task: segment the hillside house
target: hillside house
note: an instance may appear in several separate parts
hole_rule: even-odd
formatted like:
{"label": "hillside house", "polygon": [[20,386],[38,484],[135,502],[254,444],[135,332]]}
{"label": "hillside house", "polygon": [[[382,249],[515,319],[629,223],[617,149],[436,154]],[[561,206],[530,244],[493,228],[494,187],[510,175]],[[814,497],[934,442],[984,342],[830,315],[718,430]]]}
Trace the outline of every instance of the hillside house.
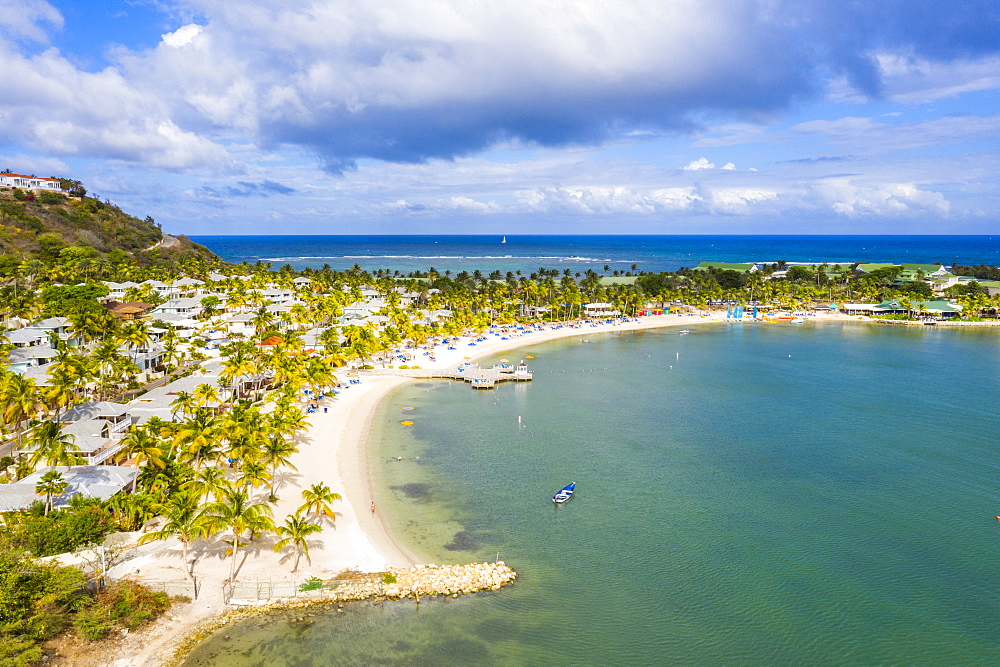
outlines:
{"label": "hillside house", "polygon": [[52,178],[45,178],[4,172],[0,174],[0,187],[13,188],[19,188],[25,190],[62,192],[60,180]]}

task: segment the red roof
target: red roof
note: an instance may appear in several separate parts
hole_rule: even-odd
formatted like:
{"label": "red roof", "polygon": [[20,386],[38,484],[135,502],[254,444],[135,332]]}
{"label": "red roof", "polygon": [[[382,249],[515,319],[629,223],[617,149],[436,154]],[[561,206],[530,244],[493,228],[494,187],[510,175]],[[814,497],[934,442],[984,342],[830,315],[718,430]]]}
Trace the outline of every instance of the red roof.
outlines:
{"label": "red roof", "polygon": [[259,344],[265,346],[272,346],[277,345],[283,342],[283,338],[277,336],[273,336],[266,339]]}
{"label": "red roof", "polygon": [[57,181],[60,179],[41,177],[30,176],[26,175],[4,172],[0,174],[0,176],[5,176],[25,178],[40,180],[53,181]]}

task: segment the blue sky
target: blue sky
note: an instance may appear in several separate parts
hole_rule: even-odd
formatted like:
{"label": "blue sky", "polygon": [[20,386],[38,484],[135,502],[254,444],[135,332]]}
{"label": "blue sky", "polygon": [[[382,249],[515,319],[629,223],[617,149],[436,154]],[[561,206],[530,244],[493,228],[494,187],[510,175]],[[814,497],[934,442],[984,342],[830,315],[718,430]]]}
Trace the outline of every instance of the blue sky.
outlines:
{"label": "blue sky", "polygon": [[994,0],[845,2],[820,0],[525,0],[473,3],[457,0],[313,0],[309,2],[185,0],[7,0],[0,22],[0,170],[72,177],[141,218],[151,214],[168,232],[193,234],[486,233],[900,233],[996,233],[1000,199],[1000,4]]}

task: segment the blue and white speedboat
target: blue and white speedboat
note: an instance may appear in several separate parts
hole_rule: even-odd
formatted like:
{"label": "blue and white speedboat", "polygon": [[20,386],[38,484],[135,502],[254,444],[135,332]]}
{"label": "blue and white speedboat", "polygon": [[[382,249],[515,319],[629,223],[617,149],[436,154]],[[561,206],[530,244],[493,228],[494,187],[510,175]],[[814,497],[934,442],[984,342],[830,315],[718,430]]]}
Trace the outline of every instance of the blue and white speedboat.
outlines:
{"label": "blue and white speedboat", "polygon": [[551,498],[554,503],[560,504],[565,502],[571,498],[575,489],[575,482],[568,485],[559,491]]}

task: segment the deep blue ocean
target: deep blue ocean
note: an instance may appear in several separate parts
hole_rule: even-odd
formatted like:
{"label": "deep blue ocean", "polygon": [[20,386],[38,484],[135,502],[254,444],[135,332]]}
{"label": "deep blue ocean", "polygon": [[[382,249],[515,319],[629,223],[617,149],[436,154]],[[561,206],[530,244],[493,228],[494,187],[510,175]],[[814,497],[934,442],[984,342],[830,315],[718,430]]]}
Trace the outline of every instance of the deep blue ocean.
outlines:
{"label": "deep blue ocean", "polygon": [[941,263],[945,265],[1000,264],[1000,234],[993,236],[583,236],[552,235],[506,236],[473,236],[196,236],[191,239],[205,245],[229,262],[270,262],[277,266],[291,264],[295,269],[329,267],[339,271],[359,264],[364,270],[389,269],[406,273],[417,270],[492,271],[529,273],[541,268],[585,272],[588,268],[600,272],[636,269],[649,272],[672,271],[704,261],[745,262],[823,262],[845,264],[856,262]]}

